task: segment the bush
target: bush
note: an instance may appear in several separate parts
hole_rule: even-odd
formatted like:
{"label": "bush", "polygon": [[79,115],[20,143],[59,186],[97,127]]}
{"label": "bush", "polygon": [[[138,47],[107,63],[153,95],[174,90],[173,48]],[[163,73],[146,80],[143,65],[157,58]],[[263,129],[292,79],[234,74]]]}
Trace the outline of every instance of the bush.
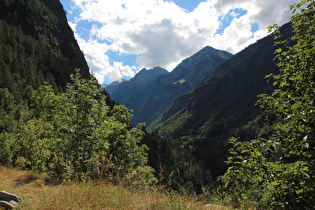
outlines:
{"label": "bush", "polygon": [[[95,172],[90,168],[97,167],[102,164],[102,157],[111,161],[106,161],[107,164],[113,164],[118,168],[117,173],[125,174],[133,172],[146,165],[147,160],[146,145],[138,145],[144,134],[141,125],[134,129],[130,124],[131,112],[121,105],[115,105],[112,110],[106,103],[106,98],[94,78],[89,79],[81,79],[78,69],[75,75],[71,75],[72,83],[68,84],[66,93],[55,95],[52,86],[46,84],[33,92],[31,108],[34,114],[33,118],[26,122],[20,121],[12,133],[2,133],[0,137],[2,147],[1,162],[10,164],[25,169],[42,173],[59,178],[83,178],[87,175],[96,177]],[[10,154],[6,158],[6,154]]]}

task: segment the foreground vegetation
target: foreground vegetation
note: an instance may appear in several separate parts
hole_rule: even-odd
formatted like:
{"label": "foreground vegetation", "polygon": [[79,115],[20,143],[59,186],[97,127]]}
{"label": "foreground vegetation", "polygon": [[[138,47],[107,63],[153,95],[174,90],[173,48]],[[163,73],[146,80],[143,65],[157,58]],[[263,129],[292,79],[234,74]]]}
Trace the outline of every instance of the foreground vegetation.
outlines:
{"label": "foreground vegetation", "polygon": [[[203,166],[187,151],[172,143],[167,139],[145,133],[145,128],[141,125],[135,128],[130,125],[131,111],[120,105],[108,106],[106,102],[106,96],[93,77],[89,79],[82,79],[78,69],[76,74],[71,76],[73,82],[68,84],[67,89],[64,93],[55,94],[51,86],[46,84],[34,91],[31,97],[28,118],[24,120],[6,121],[4,129],[0,136],[0,163],[6,165],[32,171],[50,178],[71,180],[102,179],[119,175],[134,180],[140,180],[152,184],[157,176],[172,177],[163,180],[164,184],[171,185],[173,189],[179,190],[184,188],[193,193],[202,192],[202,188],[212,183],[212,177],[210,172],[205,171]],[[6,112],[4,105],[3,110],[5,118],[10,119],[11,112]],[[151,150],[147,151],[149,146]]]}
{"label": "foreground vegetation", "polygon": [[1,84],[0,93],[0,164],[33,172],[39,175],[2,167],[0,169],[0,188],[19,195],[26,201],[18,207],[22,208],[47,209],[79,208],[86,209],[111,208],[184,209],[191,208],[196,209],[205,207],[203,202],[196,202],[201,198],[187,196],[202,193],[213,201],[240,208],[274,208],[313,209],[315,205],[315,132],[315,115],[314,100],[315,96],[314,39],[315,2],[310,0],[302,0],[300,4],[293,5],[291,9],[298,12],[292,17],[293,39],[293,47],[279,36],[279,30],[275,27],[276,44],[281,44],[276,53],[280,74],[267,76],[275,83],[272,95],[260,94],[258,103],[269,122],[270,136],[260,136],[250,141],[232,138],[227,163],[229,167],[226,173],[218,178],[216,183],[211,182],[212,176],[188,151],[177,145],[171,144],[168,139],[154,134],[148,136],[143,125],[131,126],[131,111],[120,105],[109,104],[106,95],[93,77],[89,79],[82,77],[79,70],[71,75],[71,82],[59,92],[55,90],[54,85],[44,84],[30,91],[21,108],[15,95],[9,84]]}
{"label": "foreground vegetation", "polygon": [[123,182],[111,183],[92,181],[94,182],[64,182],[60,184],[54,183],[35,174],[15,169],[10,169],[6,167],[0,166],[0,189],[4,189],[21,197],[25,201],[15,206],[18,209],[229,209],[216,205],[205,205],[205,201],[198,197],[181,195],[167,192],[160,185],[160,188],[151,188],[143,189],[136,185],[124,185]]}
{"label": "foreground vegetation", "polygon": [[[128,173],[132,177],[144,177],[152,180],[153,174],[158,177],[162,166],[164,177],[172,176],[180,186],[187,186],[191,192],[201,192],[204,185],[208,185],[213,181],[210,172],[205,170],[203,164],[184,149],[167,139],[163,139],[159,136],[146,133],[143,125],[133,129],[130,123],[132,111],[118,105],[108,97],[107,93],[99,87],[95,79],[89,74],[89,70],[83,55],[67,22],[65,13],[59,0],[28,0],[10,1],[0,1],[0,141],[0,164],[34,171],[48,177],[52,177],[60,179],[85,179],[85,177],[96,178]],[[99,169],[104,163],[116,166],[110,173],[105,175]],[[172,184],[174,188],[179,189],[178,184]],[[164,185],[169,182],[165,180]]]}
{"label": "foreground vegetation", "polygon": [[131,116],[130,111],[120,105],[116,105],[111,109],[106,103],[106,97],[94,78],[88,79],[82,79],[78,69],[75,75],[71,75],[72,81],[67,87],[67,91],[56,95],[50,85],[46,84],[42,86],[32,94],[30,107],[33,109],[29,112],[30,116],[26,121],[21,120],[11,127],[9,127],[0,135],[0,159],[3,164],[28,170],[51,177],[59,179],[74,179],[97,178],[104,175],[100,167],[105,164],[115,165],[116,169],[112,170],[112,174],[123,173],[137,174],[140,171],[146,171],[140,168],[145,166],[147,161],[145,152],[148,148],[144,145],[138,145],[143,136],[143,131],[139,128],[132,128],[129,123]]}
{"label": "foreground vegetation", "polygon": [[[315,131],[315,100],[315,68],[314,61],[315,53],[314,49],[315,39],[314,35],[315,31],[315,2],[308,0],[292,6],[291,9],[297,13],[291,18],[294,35],[292,39],[296,44],[292,47],[283,47],[276,50],[276,57],[280,71],[279,75],[268,75],[274,82],[275,89],[272,95],[260,94],[258,103],[267,116],[274,130],[273,134],[268,139],[260,138],[254,139],[249,142],[238,141],[234,137],[231,141],[232,145],[227,163],[231,165],[222,179],[225,191],[233,204],[237,207],[241,206],[245,207],[249,204],[264,208],[309,209],[314,209],[315,205]],[[282,40],[277,27],[275,26],[276,44],[285,44],[287,40]]]}

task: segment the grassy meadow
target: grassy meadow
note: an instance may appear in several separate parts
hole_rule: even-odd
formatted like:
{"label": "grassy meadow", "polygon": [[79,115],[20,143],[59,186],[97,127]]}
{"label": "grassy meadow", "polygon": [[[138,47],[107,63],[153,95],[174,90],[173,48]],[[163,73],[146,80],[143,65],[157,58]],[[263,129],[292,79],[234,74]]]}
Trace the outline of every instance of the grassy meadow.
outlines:
{"label": "grassy meadow", "polygon": [[22,198],[24,202],[16,205],[16,209],[224,209],[223,207],[215,205],[206,205],[206,201],[198,197],[188,196],[169,193],[164,190],[158,188],[152,189],[144,189],[136,186],[124,185],[120,182],[116,183],[94,182],[71,182],[55,183],[35,174],[17,169],[11,169],[0,165],[0,190],[9,192],[17,195]]}

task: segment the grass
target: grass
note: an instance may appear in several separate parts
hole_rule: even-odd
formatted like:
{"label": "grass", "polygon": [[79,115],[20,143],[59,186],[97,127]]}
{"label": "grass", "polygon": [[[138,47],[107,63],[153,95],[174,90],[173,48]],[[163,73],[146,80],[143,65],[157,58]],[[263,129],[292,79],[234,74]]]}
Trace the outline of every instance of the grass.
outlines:
{"label": "grass", "polygon": [[211,205],[205,205],[205,202],[199,201],[199,197],[186,196],[164,192],[156,189],[145,189],[134,186],[124,186],[121,184],[115,184],[100,182],[73,182],[57,184],[49,183],[43,178],[35,174],[17,169],[11,169],[0,165],[0,191],[6,191],[17,195],[22,198],[25,202],[16,205],[16,209],[225,209],[221,206]]}

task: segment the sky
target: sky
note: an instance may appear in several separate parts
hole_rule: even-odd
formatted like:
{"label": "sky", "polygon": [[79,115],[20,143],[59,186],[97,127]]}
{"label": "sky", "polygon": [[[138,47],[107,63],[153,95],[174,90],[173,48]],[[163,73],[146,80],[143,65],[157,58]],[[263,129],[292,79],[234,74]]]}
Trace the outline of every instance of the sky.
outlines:
{"label": "sky", "polygon": [[291,15],[290,6],[300,0],[169,0],[60,0],[66,12],[69,24],[74,32],[79,45],[84,54],[90,69],[100,84],[106,84],[123,79],[130,79],[143,68],[149,69],[159,66],[171,72],[183,59],[191,56],[207,45],[218,49],[227,51],[234,54],[267,35],[267,26],[275,24],[282,25],[288,22]]}

